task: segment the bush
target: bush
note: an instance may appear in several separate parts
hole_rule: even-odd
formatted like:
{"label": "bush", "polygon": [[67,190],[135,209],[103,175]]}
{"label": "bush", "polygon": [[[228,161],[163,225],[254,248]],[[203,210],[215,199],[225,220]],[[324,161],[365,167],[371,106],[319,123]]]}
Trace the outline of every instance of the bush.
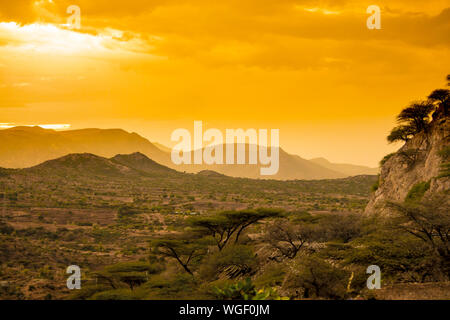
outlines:
{"label": "bush", "polygon": [[159,264],[155,263],[156,264],[150,264],[146,262],[140,261],[136,262],[128,262],[120,263],[113,265],[105,267],[105,271],[110,272],[108,273],[127,272],[146,272],[146,271],[150,274],[155,274],[160,272],[163,270],[163,266]]}
{"label": "bush", "polygon": [[267,287],[280,286],[282,283],[286,274],[286,272],[283,267],[282,265],[276,264],[277,265],[272,265],[267,267],[265,271],[254,280],[255,285],[258,287]]}
{"label": "bush", "polygon": [[217,299],[224,300],[272,300],[287,299],[280,297],[275,289],[271,288],[266,288],[257,290],[249,277],[244,280],[236,283],[226,285],[222,287],[216,287],[213,289]]}
{"label": "bush", "polygon": [[376,232],[369,236],[359,240],[354,243],[352,248],[347,250],[341,254],[344,259],[344,264],[355,264],[363,266],[378,265],[381,269],[383,273],[383,279],[395,281],[417,282],[432,281],[439,279],[440,275],[439,266],[435,257],[429,246],[422,241],[411,236],[399,233],[394,230],[390,232]]}
{"label": "bush", "polygon": [[199,296],[198,289],[198,285],[194,277],[186,273],[184,273],[169,277],[160,275],[151,277],[149,281],[140,287],[140,289],[146,291],[146,298],[151,299],[178,300],[186,300],[206,298],[206,297]]}
{"label": "bush", "polygon": [[212,280],[216,279],[220,273],[225,272],[228,277],[232,278],[252,272],[256,264],[256,259],[252,248],[244,245],[233,245],[235,246],[226,247],[221,251],[217,252],[205,260],[200,270],[200,274],[203,279]]}
{"label": "bush", "polygon": [[13,233],[14,232],[14,228],[8,224],[0,221],[0,234],[6,234],[8,235]]}
{"label": "bush", "polygon": [[425,193],[429,190],[430,186],[430,181],[426,181],[428,182],[420,182],[414,185],[410,190],[407,195],[405,199],[406,202],[420,201],[423,197]]}
{"label": "bush", "polygon": [[84,286],[79,290],[74,290],[70,297],[71,300],[84,300],[88,299],[94,295],[95,294],[99,292],[110,290],[111,288],[110,286],[102,285],[93,285],[91,286]]}
{"label": "bush", "polygon": [[141,285],[147,281],[150,274],[155,274],[161,272],[163,269],[162,265],[158,264],[150,264],[146,262],[138,261],[140,262],[130,262],[120,263],[113,265],[105,267],[103,271],[96,274],[102,280],[106,280],[106,282],[113,286],[118,283],[124,283],[128,285],[131,290]]}
{"label": "bush", "polygon": [[318,224],[316,232],[318,240],[325,242],[330,241],[337,241],[348,242],[356,238],[360,237],[362,233],[363,221],[361,216],[357,214],[343,213],[337,213],[335,214],[327,214],[322,216]]}
{"label": "bush", "polygon": [[450,177],[450,161],[448,161],[450,158],[450,146],[447,146],[440,150],[438,154],[442,158],[444,162],[441,165],[440,171],[438,177],[439,178],[446,177]]}
{"label": "bush", "polygon": [[391,153],[385,156],[384,156],[382,160],[380,160],[380,166],[383,166],[390,158],[396,154],[395,152],[393,153]]}
{"label": "bush", "polygon": [[340,269],[321,259],[316,257],[311,256],[303,259],[297,266],[295,271],[289,275],[285,285],[286,289],[300,289],[303,291],[299,294],[304,298],[344,299],[348,296],[347,287],[351,274],[351,272]]}
{"label": "bush", "polygon": [[380,178],[378,175],[378,178],[375,183],[371,186],[371,191],[374,192],[378,190],[380,183]]}
{"label": "bush", "polygon": [[117,215],[119,219],[129,217],[138,214],[139,212],[135,209],[129,206],[125,205],[119,207]]}
{"label": "bush", "polygon": [[139,291],[134,291],[127,289],[117,289],[113,290],[109,290],[96,293],[90,298],[93,300],[139,300],[144,298],[145,294],[145,292]]}

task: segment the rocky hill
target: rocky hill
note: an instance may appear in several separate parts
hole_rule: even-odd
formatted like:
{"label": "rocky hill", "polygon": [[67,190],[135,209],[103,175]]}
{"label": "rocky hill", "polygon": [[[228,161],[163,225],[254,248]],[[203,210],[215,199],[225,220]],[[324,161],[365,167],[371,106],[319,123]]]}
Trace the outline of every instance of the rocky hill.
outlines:
{"label": "rocky hill", "polygon": [[386,205],[387,201],[403,202],[414,187],[416,189],[422,188],[425,196],[449,190],[450,186],[450,177],[448,173],[443,171],[446,162],[448,167],[448,152],[450,145],[450,117],[441,110],[441,112],[436,112],[433,117],[428,130],[417,134],[409,140],[395,153],[387,156],[383,161],[380,174],[378,187],[372,196],[365,210],[366,213],[380,213],[384,215],[389,214],[390,210]]}

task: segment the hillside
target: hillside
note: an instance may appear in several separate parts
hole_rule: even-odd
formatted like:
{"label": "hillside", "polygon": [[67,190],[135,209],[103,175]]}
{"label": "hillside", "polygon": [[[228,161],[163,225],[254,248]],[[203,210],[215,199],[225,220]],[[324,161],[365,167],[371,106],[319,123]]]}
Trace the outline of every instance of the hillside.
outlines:
{"label": "hillside", "polygon": [[17,171],[19,173],[26,174],[30,173],[39,175],[43,178],[47,177],[50,178],[56,176],[68,178],[85,177],[117,177],[136,176],[140,173],[129,167],[108,159],[88,153],[84,153],[82,154],[71,154],[55,159],[46,161],[39,165]]}
{"label": "hillside", "polygon": [[[442,172],[443,166],[446,161],[444,157],[448,157],[448,151],[450,144],[450,122],[449,116],[442,113],[435,115],[428,131],[419,133],[403,145],[397,152],[387,156],[384,160],[381,170],[378,188],[372,196],[365,212],[370,213],[378,212],[384,214],[389,214],[389,209],[384,205],[389,201],[400,202],[405,201],[406,197],[413,187],[423,185],[425,189],[424,196],[435,194],[450,189],[450,176]],[[447,150],[447,156],[443,155],[444,150]]]}

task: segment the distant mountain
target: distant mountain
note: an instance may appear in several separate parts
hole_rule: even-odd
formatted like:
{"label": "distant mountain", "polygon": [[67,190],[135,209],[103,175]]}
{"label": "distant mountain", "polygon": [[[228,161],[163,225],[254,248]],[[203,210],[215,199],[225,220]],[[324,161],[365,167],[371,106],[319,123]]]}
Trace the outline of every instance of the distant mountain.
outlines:
{"label": "distant mountain", "polygon": [[82,176],[85,177],[112,177],[117,178],[158,177],[162,176],[166,177],[182,175],[183,174],[157,163],[142,154],[137,152],[129,155],[117,155],[109,159],[89,153],[75,154],[71,154],[55,159],[46,161],[36,166],[19,170],[13,170],[11,171],[29,173],[43,176],[76,177]]}
{"label": "distant mountain", "polygon": [[24,169],[19,172],[22,172],[36,174],[42,176],[57,176],[70,178],[71,177],[87,176],[88,177],[115,177],[140,176],[139,172],[131,168],[106,158],[87,153],[81,154],[71,154],[55,159],[46,161],[39,165]]}
{"label": "distant mountain", "polygon": [[211,177],[224,177],[225,175],[219,173],[211,170],[203,170],[201,171],[196,174],[200,176]]}
{"label": "distant mountain", "polygon": [[[10,129],[0,130],[0,167],[9,168],[24,168],[38,165],[43,162],[70,154],[88,153],[107,158],[115,157],[111,161],[142,172],[150,171],[152,174],[165,172],[169,168],[182,172],[197,173],[204,170],[212,171],[229,176],[259,179],[274,179],[283,180],[306,179],[333,179],[362,174],[376,174],[375,170],[371,171],[367,168],[349,165],[331,164],[326,161],[310,161],[295,155],[290,154],[279,148],[279,170],[277,174],[270,176],[261,176],[260,171],[261,165],[238,164],[230,165],[209,165],[205,164],[175,165],[171,160],[171,149],[159,144],[155,144],[135,133],[129,133],[121,129],[86,129],[62,131],[58,131],[36,127],[15,127]],[[248,146],[246,154],[248,155]]]}
{"label": "distant mountain", "polygon": [[167,163],[169,159],[166,153],[162,151],[147,140],[135,133],[129,133],[120,129],[88,129],[61,131],[50,130],[37,127],[15,127],[10,129],[0,130],[0,167],[11,168],[23,168],[33,166],[48,160],[58,158],[71,153],[90,153],[109,158],[118,154],[128,154],[136,152],[140,152],[146,155],[155,161],[161,163]]}
{"label": "distant mountain", "polygon": [[117,163],[121,164],[139,171],[150,174],[175,174],[180,173],[175,170],[162,165],[150,159],[145,155],[139,152],[134,152],[136,153],[125,155],[123,154],[117,155],[110,159]]}
{"label": "distant mountain", "polygon": [[[251,165],[249,164],[237,164],[237,145],[235,145],[234,164],[222,164],[218,165],[194,164],[187,165],[183,164],[179,165],[170,166],[179,171],[194,172],[198,172],[205,170],[214,171],[232,177],[239,177],[255,179],[268,179],[287,180],[304,179],[308,180],[315,179],[328,179],[343,178],[349,176],[340,172],[326,168],[295,155],[288,154],[283,149],[279,148],[279,171],[274,175],[261,175],[260,172],[261,167],[268,167],[260,164]],[[245,144],[246,163],[248,163],[249,145]],[[227,144],[218,146],[224,149],[223,156],[223,163],[225,163],[225,152]],[[193,159],[193,151],[190,158]]]}
{"label": "distant mountain", "polygon": [[308,160],[322,166],[323,167],[340,172],[348,176],[365,175],[375,175],[379,173],[379,168],[372,168],[364,166],[354,165],[350,164],[332,163],[324,158],[317,158],[313,159]]}
{"label": "distant mountain", "polygon": [[153,146],[154,145],[162,151],[166,152],[167,153],[171,153],[172,149],[164,145],[157,142],[152,142]]}

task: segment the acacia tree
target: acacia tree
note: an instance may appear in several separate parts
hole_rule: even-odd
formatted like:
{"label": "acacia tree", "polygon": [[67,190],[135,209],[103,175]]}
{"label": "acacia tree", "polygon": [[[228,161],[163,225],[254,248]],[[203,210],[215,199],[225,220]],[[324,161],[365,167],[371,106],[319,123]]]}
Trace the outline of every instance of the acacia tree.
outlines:
{"label": "acacia tree", "polygon": [[450,262],[450,216],[447,211],[450,207],[450,201],[447,194],[438,194],[430,198],[419,201],[400,203],[389,202],[387,205],[397,213],[391,220],[394,226],[422,240],[430,245],[442,258],[446,265],[445,269],[447,273],[450,271],[449,260]]}
{"label": "acacia tree", "polygon": [[148,279],[149,274],[154,274],[158,273],[162,271],[162,267],[157,264],[151,264],[144,262],[127,262],[123,263],[120,263],[105,267],[106,268],[102,271],[95,273],[97,280],[103,281],[107,282],[114,290],[118,287],[117,283],[123,282],[129,286],[131,290],[135,287],[145,283]]}
{"label": "acacia tree", "polygon": [[[284,219],[279,219],[269,225],[266,230],[266,238],[272,247],[276,249],[281,255],[290,259],[295,258],[298,253],[306,243],[312,240],[313,232],[310,226],[302,224],[293,224],[289,221]],[[279,256],[273,259],[278,260]]]}
{"label": "acacia tree", "polygon": [[408,107],[402,110],[397,117],[397,121],[400,125],[393,129],[387,139],[390,143],[398,141],[407,141],[414,135],[423,131],[427,131],[429,126],[430,120],[430,113],[435,109],[435,105],[430,101],[414,102]]}
{"label": "acacia tree", "polygon": [[[195,261],[196,261],[207,253],[207,248],[208,242],[203,239],[187,239],[188,237],[184,235],[180,235],[171,239],[156,239],[151,241],[150,245],[154,253],[159,254],[163,256],[175,259],[185,271],[192,275],[193,275],[190,265]],[[184,236],[186,239],[183,239]]]}
{"label": "acacia tree", "polygon": [[255,210],[227,211],[220,212],[219,214],[204,217],[192,218],[190,223],[198,233],[211,236],[214,240],[220,252],[228,244],[234,235],[235,239],[234,243],[237,243],[242,232],[251,225],[256,223],[266,218],[279,216],[281,214],[281,210],[273,209],[257,209]]}
{"label": "acacia tree", "polygon": [[403,141],[405,142],[412,138],[414,131],[411,127],[403,125],[400,126],[396,127],[391,131],[391,132],[387,138],[388,142],[391,143],[399,141]]}
{"label": "acacia tree", "polygon": [[416,134],[427,129],[430,121],[429,115],[436,107],[430,102],[423,101],[419,102],[413,103],[408,107],[402,110],[400,114],[397,117],[397,121],[400,123],[406,123],[406,125],[413,129]]}
{"label": "acacia tree", "polygon": [[446,89],[435,89],[428,97],[428,99],[432,101],[430,102],[444,103],[447,101],[448,101],[450,94],[450,90]]}
{"label": "acacia tree", "polygon": [[437,104],[439,111],[439,109],[443,110],[444,115],[447,116],[449,112],[450,104],[450,90],[446,89],[437,89],[432,92],[428,97],[429,101],[432,103]]}

